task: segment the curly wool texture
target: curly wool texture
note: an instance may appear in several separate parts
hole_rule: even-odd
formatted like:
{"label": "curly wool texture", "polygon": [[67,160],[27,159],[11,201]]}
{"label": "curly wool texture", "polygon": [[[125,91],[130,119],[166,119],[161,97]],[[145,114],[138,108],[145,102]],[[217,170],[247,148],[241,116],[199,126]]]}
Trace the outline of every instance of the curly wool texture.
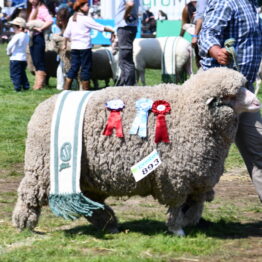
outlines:
{"label": "curly wool texture", "polygon": [[[206,104],[207,100],[212,97],[234,96],[245,83],[245,78],[237,72],[229,69],[211,69],[193,76],[181,86],[163,84],[151,87],[110,87],[95,93],[89,102],[85,112],[83,131],[83,143],[81,179],[81,188],[84,194],[93,200],[102,202],[109,196],[153,195],[159,202],[170,207],[178,207],[184,204],[189,198],[198,201],[204,201],[207,194],[211,191],[223,173],[224,161],[235,135],[237,127],[237,115],[229,106],[211,107]],[[41,206],[46,203],[49,187],[49,161],[51,120],[57,96],[53,96],[38,106],[29,123],[25,157],[25,176],[19,188],[19,199],[13,215],[13,223],[20,228],[28,227],[32,228],[36,225],[35,216],[29,217],[30,213],[39,214]],[[148,120],[148,137],[143,139],[136,135],[129,135],[129,130],[136,114],[135,103],[139,98],[149,98],[154,101],[159,99],[168,101],[171,106],[171,113],[166,116],[170,143],[154,143],[156,117],[150,112]],[[125,106],[122,115],[124,138],[119,138],[114,135],[108,137],[102,134],[110,112],[104,106],[106,102],[113,99],[123,99]],[[142,180],[136,183],[129,168],[152,152],[156,148],[163,162],[157,169]],[[25,211],[28,215],[27,219],[20,219],[25,216]]]}

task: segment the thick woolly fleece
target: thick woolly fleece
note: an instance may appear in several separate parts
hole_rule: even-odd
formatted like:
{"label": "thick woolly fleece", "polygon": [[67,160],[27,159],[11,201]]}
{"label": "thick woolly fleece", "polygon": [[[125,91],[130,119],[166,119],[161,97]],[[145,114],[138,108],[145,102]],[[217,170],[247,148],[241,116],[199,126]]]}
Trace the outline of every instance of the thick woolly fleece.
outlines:
{"label": "thick woolly fleece", "polygon": [[[192,216],[192,220],[199,220],[202,211],[201,206],[223,173],[224,161],[228,153],[229,148],[234,139],[237,127],[237,116],[231,107],[227,106],[206,105],[207,100],[213,97],[221,98],[225,96],[234,96],[245,83],[245,78],[238,72],[223,68],[219,68],[200,73],[192,77],[180,87],[173,85],[164,84],[152,87],[110,87],[95,93],[87,106],[84,120],[81,183],[82,192],[88,197],[95,201],[102,202],[109,196],[151,195],[161,203],[166,205],[170,208],[171,220],[175,220],[177,209],[190,200],[200,203],[197,217]],[[13,215],[13,223],[20,229],[25,227],[34,228],[37,223],[42,205],[47,203],[47,198],[49,190],[49,161],[51,120],[57,96],[53,96],[39,105],[35,111],[29,123],[25,157],[25,175],[18,190],[18,200]],[[154,140],[155,132],[155,116],[151,112],[148,121],[148,137],[143,139],[135,135],[129,135],[129,130],[136,114],[135,102],[142,97],[154,100],[167,100],[171,106],[171,113],[166,118],[170,140],[170,143],[163,143],[155,144]],[[119,98],[125,102],[125,107],[122,113],[122,120],[125,138],[119,138],[114,135],[109,137],[102,135],[109,113],[104,105],[109,100]],[[130,168],[154,150],[156,148],[163,162],[157,169],[142,180],[136,183],[131,172]],[[171,226],[175,223],[168,221]]]}

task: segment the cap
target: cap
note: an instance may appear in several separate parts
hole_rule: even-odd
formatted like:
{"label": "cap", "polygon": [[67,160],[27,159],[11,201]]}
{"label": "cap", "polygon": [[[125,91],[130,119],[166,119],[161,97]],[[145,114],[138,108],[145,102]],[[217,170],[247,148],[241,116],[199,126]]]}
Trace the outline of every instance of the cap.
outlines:
{"label": "cap", "polygon": [[75,2],[73,7],[74,11],[78,11],[82,5],[86,4],[87,3],[89,2],[86,0],[76,0],[76,2]]}
{"label": "cap", "polygon": [[16,17],[15,19],[9,22],[9,24],[14,25],[21,26],[19,27],[25,28],[26,26],[26,21],[21,17]]}

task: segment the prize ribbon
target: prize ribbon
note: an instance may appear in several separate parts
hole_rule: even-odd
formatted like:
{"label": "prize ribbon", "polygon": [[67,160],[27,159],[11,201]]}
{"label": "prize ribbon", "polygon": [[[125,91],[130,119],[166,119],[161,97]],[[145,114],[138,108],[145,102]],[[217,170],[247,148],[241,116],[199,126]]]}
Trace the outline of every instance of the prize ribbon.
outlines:
{"label": "prize ribbon", "polygon": [[116,130],[116,136],[119,137],[124,137],[123,132],[122,124],[121,119],[120,110],[121,112],[124,107],[124,104],[122,100],[118,99],[114,99],[116,100],[111,100],[106,103],[105,106],[110,110],[110,114],[108,118],[106,126],[103,132],[103,135],[109,136],[112,135],[114,127]]}
{"label": "prize ribbon", "polygon": [[167,102],[163,100],[158,100],[154,102],[152,106],[152,111],[157,117],[156,124],[155,139],[155,143],[163,142],[168,143],[170,142],[169,139],[167,127],[165,118],[165,114],[168,114],[171,110],[170,104]]}
{"label": "prize ribbon", "polygon": [[129,133],[132,134],[137,134],[137,131],[140,137],[143,138],[147,136],[147,126],[148,116],[149,110],[151,110],[153,102],[151,99],[143,98],[140,99],[136,101],[136,105],[137,113]]}

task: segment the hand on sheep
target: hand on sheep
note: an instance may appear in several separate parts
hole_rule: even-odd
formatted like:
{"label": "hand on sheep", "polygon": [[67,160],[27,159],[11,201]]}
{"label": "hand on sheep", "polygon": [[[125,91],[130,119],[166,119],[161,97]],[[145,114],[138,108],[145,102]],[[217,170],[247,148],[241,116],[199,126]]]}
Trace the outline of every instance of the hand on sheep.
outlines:
{"label": "hand on sheep", "polygon": [[226,65],[229,64],[230,59],[230,55],[225,48],[221,48],[220,46],[214,45],[216,46],[212,46],[209,50],[209,55],[215,59],[216,59],[218,63],[222,65]]}

